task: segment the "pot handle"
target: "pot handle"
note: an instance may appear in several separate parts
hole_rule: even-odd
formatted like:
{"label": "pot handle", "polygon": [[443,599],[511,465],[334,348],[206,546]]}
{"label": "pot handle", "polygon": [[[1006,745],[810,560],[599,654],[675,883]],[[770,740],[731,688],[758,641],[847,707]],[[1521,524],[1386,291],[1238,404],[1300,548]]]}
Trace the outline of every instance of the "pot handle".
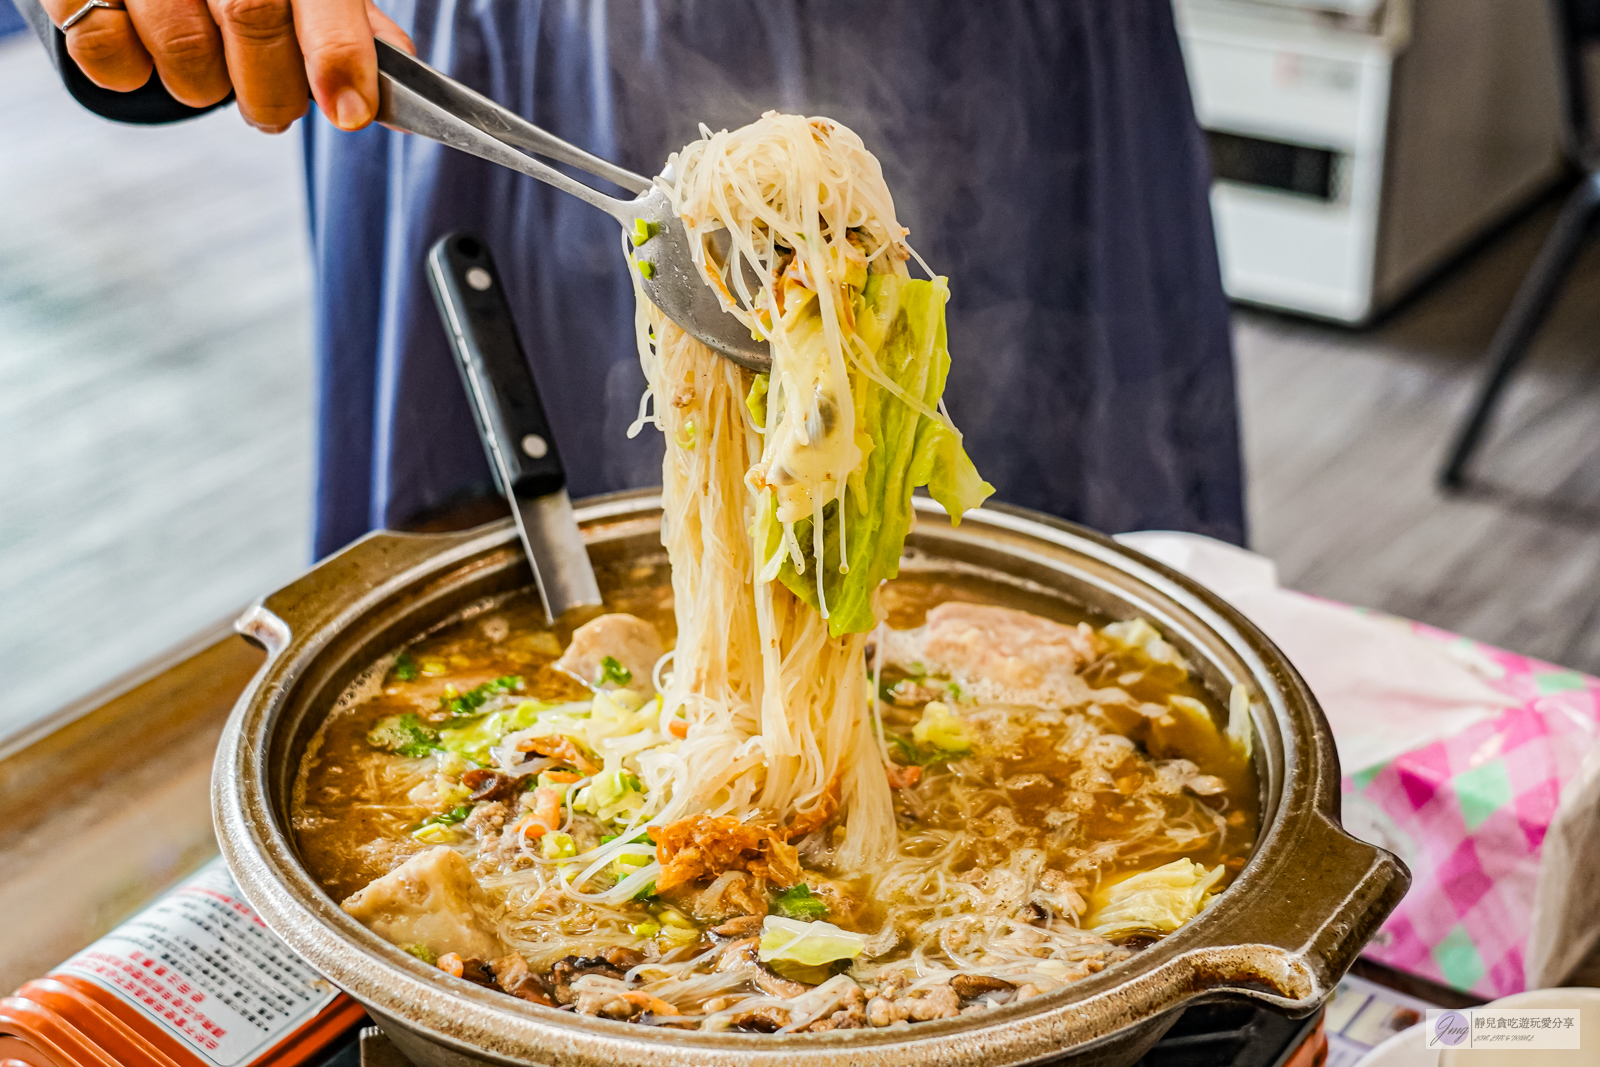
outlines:
{"label": "pot handle", "polygon": [[1292,827],[1287,848],[1267,866],[1249,898],[1230,902],[1233,935],[1228,944],[1187,953],[1193,989],[1198,994],[1230,992],[1257,999],[1291,1015],[1309,1012],[1323,1002],[1410,886],[1411,874],[1393,854],[1351,836],[1331,816],[1314,810]]}
{"label": "pot handle", "polygon": [[377,576],[397,574],[483,539],[488,532],[503,525],[510,534],[509,519],[466,531],[441,534],[417,534],[380,530],[367,535],[319,563],[295,581],[256,602],[234,622],[235,631],[267,650],[269,663],[287,647],[295,634],[313,633],[345,611],[353,601],[366,595],[381,582]]}

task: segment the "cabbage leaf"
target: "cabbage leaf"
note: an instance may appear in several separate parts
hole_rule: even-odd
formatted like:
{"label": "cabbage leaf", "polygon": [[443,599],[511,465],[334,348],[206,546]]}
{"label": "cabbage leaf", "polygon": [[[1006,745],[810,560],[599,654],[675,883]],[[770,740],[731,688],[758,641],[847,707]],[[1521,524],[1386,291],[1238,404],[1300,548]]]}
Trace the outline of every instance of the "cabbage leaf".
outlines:
{"label": "cabbage leaf", "polygon": [[769,915],[763,920],[763,932],[759,941],[758,958],[765,963],[778,961],[817,967],[841,959],[853,959],[865,949],[866,935],[845,930],[825,921],[804,921]]}
{"label": "cabbage leaf", "polygon": [[1085,926],[1100,936],[1112,939],[1139,933],[1169,934],[1204,909],[1225,870],[1220,864],[1208,871],[1203,865],[1183,858],[1104,886],[1092,894],[1090,914],[1085,918]]}
{"label": "cabbage leaf", "polygon": [[944,754],[959,753],[970,749],[972,744],[971,733],[964,720],[957,715],[943,701],[930,701],[925,705],[921,718],[914,726],[912,736],[916,745],[935,749]]}
{"label": "cabbage leaf", "polygon": [[[870,631],[876,624],[870,600],[880,582],[896,576],[904,542],[912,527],[912,490],[923,485],[957,525],[965,511],[978,507],[994,490],[978,473],[954,428],[941,418],[930,418],[863,372],[851,370],[851,389],[855,401],[857,442],[866,459],[850,477],[843,499],[848,571],[839,573],[839,502],[829,502],[824,509],[824,590],[831,636]],[[874,351],[880,373],[931,411],[937,410],[950,366],[945,327],[946,279],[910,280],[889,273],[870,276],[856,308],[857,331]],[[794,533],[807,563],[802,574],[791,559],[785,559],[777,577],[803,601],[820,611],[813,544],[813,520],[795,522]],[[782,534],[774,495],[754,532],[764,558],[771,559],[780,549]],[[767,383],[759,378],[748,401],[752,411],[764,414]]]}

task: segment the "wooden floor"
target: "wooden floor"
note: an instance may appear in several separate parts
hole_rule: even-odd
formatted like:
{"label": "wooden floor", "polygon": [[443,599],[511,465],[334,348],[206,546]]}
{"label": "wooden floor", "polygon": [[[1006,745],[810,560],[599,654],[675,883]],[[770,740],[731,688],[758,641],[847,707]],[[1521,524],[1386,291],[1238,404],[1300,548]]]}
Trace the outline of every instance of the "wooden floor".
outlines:
{"label": "wooden floor", "polygon": [[1445,447],[1480,375],[1482,354],[1554,215],[1550,204],[1373,329],[1354,332],[1263,313],[1239,312],[1236,330],[1254,548],[1276,559],[1284,585],[1348,602],[1379,608],[1590,672],[1600,673],[1600,241],[1588,249],[1479,453],[1470,490],[1454,496],[1441,493],[1434,481]]}
{"label": "wooden floor", "polygon": [[[0,735],[65,703],[290,578],[308,559],[312,382],[308,351],[308,278],[297,144],[248,131],[231,112],[160,131],[118,127],[89,117],[64,96],[34,42],[23,39],[0,43],[0,321],[0,678]],[[1459,499],[1441,496],[1432,481],[1441,452],[1476,376],[1478,359],[1553,214],[1543,210],[1378,328],[1358,333],[1258,312],[1239,312],[1238,349],[1255,547],[1277,559],[1286,585],[1414,617],[1559,662],[1600,672],[1600,251],[1591,250],[1483,452],[1480,487]]]}

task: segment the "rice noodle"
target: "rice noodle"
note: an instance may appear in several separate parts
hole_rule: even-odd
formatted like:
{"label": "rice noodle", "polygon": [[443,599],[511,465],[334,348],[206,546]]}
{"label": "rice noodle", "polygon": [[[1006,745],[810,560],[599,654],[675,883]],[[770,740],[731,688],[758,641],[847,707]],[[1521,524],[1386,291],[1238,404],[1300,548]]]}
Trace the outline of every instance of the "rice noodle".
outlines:
{"label": "rice noodle", "polygon": [[[916,1011],[948,1008],[954,976],[983,976],[1036,992],[1074,981],[1130,954],[1084,926],[1091,896],[1110,880],[1170,859],[1202,854],[1219,863],[1244,811],[1228,811],[1222,780],[1188,759],[1154,757],[1127,736],[1168,720],[1145,678],[1187,679],[1188,666],[1144,623],[1117,623],[1127,640],[1106,640],[1082,626],[1090,661],[1027,707],[971,678],[958,718],[977,738],[896,764],[890,749],[923,728],[910,709],[961,700],[960,684],[923,666],[906,673],[917,699],[884,698],[885,670],[901,671],[884,604],[874,599],[865,632],[832,633],[826,577],[875,531],[847,530],[845,503],[866,454],[858,440],[852,374],[954,433],[942,399],[932,406],[890,378],[856,330],[848,272],[904,273],[910,250],[877,162],[853,132],[831,121],[770,113],[747,128],[705,134],[670,160],[668,192],[689,233],[696,261],[731,312],[770,344],[773,361],[760,420],[750,374],[689,336],[638,292],[634,329],[647,386],[629,436],[650,424],[664,435],[662,542],[671,565],[676,647],[632,672],[648,674],[662,704],[627,730],[589,737],[595,767],[552,746],[525,760],[522,745],[550,732],[553,719],[504,734],[489,752],[495,768],[546,798],[533,837],[513,828],[534,794],[475,809],[463,825],[480,884],[500,906],[496,933],[536,971],[624,946],[649,953],[644,963],[571,981],[590,1008],[622,1000],[679,1010],[651,1021],[724,1030],[767,1008],[769,1029],[803,1030],[872,995],[880,1016],[897,994]],[[760,969],[749,940],[698,950],[707,921],[677,939],[664,926],[696,905],[702,918],[740,914],[740,894],[759,894],[749,913],[765,912],[769,885],[753,866],[679,881],[662,878],[668,836],[650,832],[700,816],[722,818],[726,834],[763,832],[796,852],[814,888],[830,882],[845,926],[826,929],[862,945],[845,974],[812,973],[804,987]],[[619,774],[637,775],[642,806],[578,809],[573,796]],[[1227,744],[1248,746],[1249,694],[1235,692]],[[395,760],[390,770],[412,788],[431,788],[427,760]],[[547,706],[552,717],[622,698],[595,690],[592,704]],[[399,833],[412,806],[374,807]],[[499,695],[481,711],[511,713],[525,697]],[[976,1011],[1006,1000],[1011,987],[993,984]],[[760,521],[775,514],[782,535],[756,540]],[[367,766],[368,796],[394,792]],[[828,505],[838,534],[837,558],[823,532]],[[1191,695],[1155,696],[1200,710],[1208,707]],[[559,821],[552,816],[556,781],[563,789]],[[665,900],[642,902],[659,880]]]}
{"label": "rice noodle", "polygon": [[[668,190],[688,229],[698,264],[717,280],[730,309],[770,344],[773,361],[766,425],[757,425],[745,403],[752,376],[690,337],[639,294],[635,330],[652,401],[650,421],[665,435],[663,543],[671,560],[678,634],[672,681],[663,688],[666,715],[684,715],[689,736],[651,788],[667,787],[669,799],[655,821],[666,823],[693,814],[745,814],[755,807],[781,816],[811,808],[837,773],[843,783],[844,837],[836,860],[854,869],[885,858],[894,844],[894,817],[865,686],[864,633],[829,637],[824,589],[823,507],[843,500],[848,474],[862,461],[855,434],[846,356],[849,310],[841,279],[792,296],[787,316],[779,306],[780,267],[813,279],[830,279],[849,255],[861,255],[845,237],[850,229],[864,231],[877,256],[898,245],[904,235],[876,160],[852,131],[831,122],[770,113],[750,127],[706,135],[669,161],[679,179]],[[792,532],[803,505],[809,503],[820,610],[815,612],[774,579],[776,561],[758,559],[749,533],[769,494],[778,494],[784,551],[802,570],[806,563]],[[831,477],[792,477],[785,488],[766,484],[787,443],[798,437],[816,447],[817,395],[837,411]],[[799,357],[788,329],[798,303],[817,301],[826,357],[821,366]],[[718,230],[731,236],[729,252],[720,266],[707,260],[705,239]],[[745,284],[747,264],[761,281],[754,291]]]}

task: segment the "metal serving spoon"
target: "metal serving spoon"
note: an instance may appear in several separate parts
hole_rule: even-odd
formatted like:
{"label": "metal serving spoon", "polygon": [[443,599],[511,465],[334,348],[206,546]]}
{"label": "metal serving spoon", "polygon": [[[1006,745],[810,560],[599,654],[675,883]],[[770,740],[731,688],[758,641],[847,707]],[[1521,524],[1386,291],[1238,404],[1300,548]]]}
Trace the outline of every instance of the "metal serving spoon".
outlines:
{"label": "metal serving spoon", "polygon": [[[539,179],[602,210],[618,221],[627,233],[643,236],[636,253],[644,293],[670,318],[691,335],[738,364],[761,373],[770,370],[768,343],[753,339],[748,328],[725,309],[692,260],[688,235],[662,188],[649,179],[605,161],[553,135],[387,43],[376,40],[380,99],[377,121],[397,130],[416,134]],[[640,195],[627,201],[603,194],[525,153],[534,153],[568,164]]]}

